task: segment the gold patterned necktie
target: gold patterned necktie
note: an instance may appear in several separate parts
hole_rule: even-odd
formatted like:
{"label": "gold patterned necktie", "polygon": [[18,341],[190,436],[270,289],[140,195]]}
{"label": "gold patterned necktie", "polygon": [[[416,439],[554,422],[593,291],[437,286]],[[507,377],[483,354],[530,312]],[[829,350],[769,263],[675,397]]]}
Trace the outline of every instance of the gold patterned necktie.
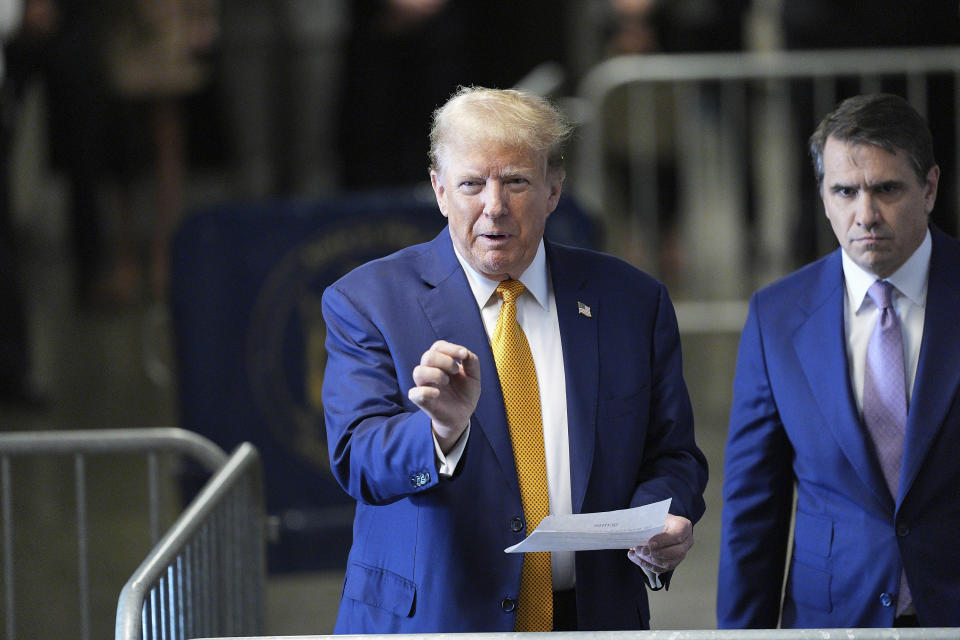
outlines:
{"label": "gold patterned necktie", "polygon": [[[549,506],[542,421],[539,390],[534,363],[527,339],[516,319],[516,300],[526,288],[520,281],[506,280],[499,284],[496,291],[503,298],[492,340],[492,349],[501,385],[517,470],[527,531],[533,531],[549,512]],[[546,552],[524,553],[517,617],[515,631],[551,631],[553,626],[553,597],[550,553]]]}

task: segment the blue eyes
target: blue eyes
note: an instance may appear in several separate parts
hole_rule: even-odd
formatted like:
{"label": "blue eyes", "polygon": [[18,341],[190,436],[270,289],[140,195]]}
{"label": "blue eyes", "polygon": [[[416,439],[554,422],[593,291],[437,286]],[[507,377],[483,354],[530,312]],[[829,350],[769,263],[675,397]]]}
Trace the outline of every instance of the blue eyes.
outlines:
{"label": "blue eyes", "polygon": [[[514,178],[507,178],[503,180],[503,183],[507,185],[513,185],[528,184],[529,181],[525,178],[519,177]],[[461,187],[482,187],[486,181],[482,180],[465,180],[458,184]]]}

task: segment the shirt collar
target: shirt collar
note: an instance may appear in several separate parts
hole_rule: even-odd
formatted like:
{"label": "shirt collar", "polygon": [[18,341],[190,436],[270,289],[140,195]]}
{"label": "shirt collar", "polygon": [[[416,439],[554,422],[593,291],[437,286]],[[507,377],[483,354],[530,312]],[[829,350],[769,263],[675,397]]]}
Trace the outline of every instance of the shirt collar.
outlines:
{"label": "shirt collar", "polygon": [[[932,249],[931,235],[928,228],[923,242],[899,269],[886,279],[903,295],[919,306],[923,306],[925,302],[929,266]],[[859,310],[863,304],[869,287],[877,280],[876,276],[861,268],[847,255],[846,251],[842,251],[842,263],[847,293],[853,309]]]}
{"label": "shirt collar", "polygon": [[[548,283],[544,243],[541,239],[536,253],[532,262],[519,278],[527,290],[544,309],[548,308]],[[494,296],[499,281],[493,280],[484,276],[474,269],[461,255],[454,243],[455,254],[465,272],[473,294],[477,301],[478,307],[482,308],[486,306]]]}

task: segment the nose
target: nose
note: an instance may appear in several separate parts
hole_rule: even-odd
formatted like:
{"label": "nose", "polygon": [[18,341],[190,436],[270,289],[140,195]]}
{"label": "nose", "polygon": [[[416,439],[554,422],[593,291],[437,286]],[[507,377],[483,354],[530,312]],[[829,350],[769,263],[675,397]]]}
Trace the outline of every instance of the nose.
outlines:
{"label": "nose", "polygon": [[483,214],[489,217],[499,217],[508,212],[503,186],[498,180],[489,180],[485,187],[484,207]]}
{"label": "nose", "polygon": [[879,224],[882,220],[878,202],[868,190],[863,190],[856,204],[856,221],[858,225],[867,229],[871,229]]}

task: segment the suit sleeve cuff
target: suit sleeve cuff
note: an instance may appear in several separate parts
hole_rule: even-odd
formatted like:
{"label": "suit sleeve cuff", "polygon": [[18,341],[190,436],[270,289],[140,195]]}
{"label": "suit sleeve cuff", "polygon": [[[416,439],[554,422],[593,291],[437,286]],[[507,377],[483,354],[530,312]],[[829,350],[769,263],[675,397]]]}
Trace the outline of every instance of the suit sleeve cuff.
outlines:
{"label": "suit sleeve cuff", "polygon": [[455,472],[466,446],[470,430],[470,424],[469,424],[448,454],[445,455],[442,451],[435,435],[433,435],[438,471],[441,477],[449,478],[453,476]]}

